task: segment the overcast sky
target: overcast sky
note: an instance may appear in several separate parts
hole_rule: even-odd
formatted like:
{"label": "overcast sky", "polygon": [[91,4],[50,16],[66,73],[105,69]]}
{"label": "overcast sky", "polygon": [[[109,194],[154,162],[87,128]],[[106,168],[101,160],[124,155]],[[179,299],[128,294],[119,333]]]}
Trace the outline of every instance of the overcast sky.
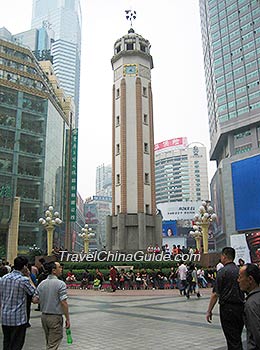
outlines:
{"label": "overcast sky", "polygon": [[[113,75],[110,61],[113,55],[113,47],[116,40],[127,33],[130,24],[125,18],[125,10],[130,8],[137,11],[137,18],[133,24],[134,31],[150,41],[154,65],[152,72],[152,83],[154,106],[154,121],[155,143],[176,137],[187,136],[189,142],[200,142],[204,144],[209,152],[209,136],[201,38],[199,10],[199,0],[81,0],[82,10],[82,44],[79,140],[78,190],[83,198],[94,195],[96,167],[102,163],[111,164],[112,112],[112,93]],[[0,27],[4,26],[14,34],[30,29],[32,6],[32,0],[1,0],[0,19]],[[212,177],[215,167],[214,163],[209,166],[209,176]]]}

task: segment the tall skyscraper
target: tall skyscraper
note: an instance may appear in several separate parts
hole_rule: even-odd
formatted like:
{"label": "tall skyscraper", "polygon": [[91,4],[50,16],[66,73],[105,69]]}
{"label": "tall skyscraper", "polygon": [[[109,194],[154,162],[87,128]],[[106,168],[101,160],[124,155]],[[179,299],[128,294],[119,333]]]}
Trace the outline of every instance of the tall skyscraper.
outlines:
{"label": "tall skyscraper", "polygon": [[96,195],[101,196],[112,196],[112,168],[111,164],[107,165],[102,164],[96,168]]}
{"label": "tall skyscraper", "polygon": [[64,89],[65,93],[73,97],[75,102],[76,128],[78,124],[79,102],[80,78],[81,42],[81,13],[80,0],[33,0],[32,28],[41,29],[39,28],[46,27],[49,31],[49,35],[53,34],[51,49],[53,57],[53,63],[54,71],[60,82],[61,87]]}
{"label": "tall skyscraper", "polygon": [[155,194],[154,155],[153,110],[151,79],[151,70],[153,66],[153,61],[150,52],[150,43],[131,28],[128,33],[114,43],[114,55],[111,60],[114,73],[112,121],[112,216],[108,221],[107,242],[107,249],[131,250],[146,249],[149,244],[161,243],[161,217],[156,215]]}
{"label": "tall skyscraper", "polygon": [[260,166],[260,94],[259,86],[260,75],[260,5],[258,0],[228,0],[224,1],[210,0],[200,0],[201,23],[204,55],[204,59],[208,105],[209,127],[211,143],[210,158],[217,161],[217,170],[211,184],[212,199],[218,216],[217,231],[217,246],[221,248],[229,243],[229,234],[255,231],[260,229],[260,202],[259,197],[260,189],[258,177]]}

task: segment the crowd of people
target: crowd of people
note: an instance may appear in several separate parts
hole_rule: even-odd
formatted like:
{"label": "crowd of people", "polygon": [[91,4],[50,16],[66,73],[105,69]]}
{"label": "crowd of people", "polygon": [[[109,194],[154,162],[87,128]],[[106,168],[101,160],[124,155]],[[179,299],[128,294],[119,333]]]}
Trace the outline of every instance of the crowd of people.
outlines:
{"label": "crowd of people", "polygon": [[[213,309],[218,301],[220,306],[220,321],[227,343],[227,350],[243,350],[241,335],[245,325],[247,332],[247,350],[260,350],[260,270],[256,264],[246,263],[241,258],[238,265],[234,264],[235,250],[231,247],[226,247],[222,250],[221,258],[216,267],[207,269],[198,268],[192,263],[187,264],[180,262],[178,266],[172,267],[166,276],[161,269],[148,271],[144,269],[135,271],[126,267],[117,269],[114,265],[109,268],[109,279],[112,291],[128,289],[164,289],[165,283],[169,283],[169,288],[178,288],[180,294],[188,299],[193,295],[197,298],[201,298],[200,288],[213,287],[206,315],[206,319],[210,324],[213,319]],[[30,265],[26,257],[19,256],[15,259],[12,267],[4,260],[0,266],[0,293],[1,319],[3,334],[3,350],[18,350],[22,349],[25,341],[26,330],[30,325],[30,318],[31,302],[40,305],[42,327],[46,337],[46,349],[58,349],[63,336],[63,319],[65,315],[65,327],[70,329],[70,318],[67,300],[67,287],[65,282],[71,282],[77,280],[72,270],[68,271],[67,276],[63,276],[62,265],[58,262],[46,262],[41,258],[38,265]],[[101,289],[104,282],[104,275],[96,268],[93,284],[94,288]],[[90,272],[86,269],[83,273],[80,288],[86,289],[91,278]]]}
{"label": "crowd of people", "polygon": [[196,292],[197,296],[200,296],[199,288],[206,288],[214,285],[216,273],[216,269],[213,268],[206,271],[202,268],[197,269],[193,263],[188,264],[181,262],[175,267],[171,267],[170,272],[166,274],[160,269],[154,269],[147,271],[146,269],[136,270],[124,268],[118,269],[114,266],[110,266],[110,273],[109,278],[112,290],[112,291],[130,289],[138,289],[136,290],[144,289],[163,289],[168,288],[172,289],[176,288],[180,290],[180,295],[190,296],[191,292]]}
{"label": "crowd of people", "polygon": [[197,248],[187,247],[179,245],[175,245],[175,244],[170,247],[167,243],[161,247],[157,244],[154,246],[153,246],[150,244],[147,248],[147,253],[149,254],[153,254],[151,253],[158,254],[160,253],[169,254],[173,260],[175,256],[182,254],[196,254],[200,253],[198,249]]}
{"label": "crowd of people", "polygon": [[27,258],[19,255],[14,261],[13,269],[7,262],[3,261],[0,267],[0,293],[1,319],[3,335],[3,350],[22,350],[25,341],[26,329],[30,327],[30,319],[31,303],[39,304],[40,308],[35,310],[41,311],[41,321],[46,341],[46,349],[58,349],[63,336],[63,314],[65,317],[65,327],[70,329],[70,321],[69,310],[67,300],[67,288],[65,282],[60,278],[62,274],[62,265],[58,262],[50,262],[46,263],[44,259],[40,259],[38,266],[29,264]]}

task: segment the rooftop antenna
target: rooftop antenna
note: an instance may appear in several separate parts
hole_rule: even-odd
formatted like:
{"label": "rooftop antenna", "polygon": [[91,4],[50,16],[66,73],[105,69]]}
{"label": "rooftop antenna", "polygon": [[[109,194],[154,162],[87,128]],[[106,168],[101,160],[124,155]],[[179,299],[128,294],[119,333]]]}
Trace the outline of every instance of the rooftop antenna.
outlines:
{"label": "rooftop antenna", "polygon": [[130,21],[131,25],[131,29],[133,26],[133,20],[137,19],[136,18],[136,11],[132,10],[125,10],[126,15],[126,19]]}

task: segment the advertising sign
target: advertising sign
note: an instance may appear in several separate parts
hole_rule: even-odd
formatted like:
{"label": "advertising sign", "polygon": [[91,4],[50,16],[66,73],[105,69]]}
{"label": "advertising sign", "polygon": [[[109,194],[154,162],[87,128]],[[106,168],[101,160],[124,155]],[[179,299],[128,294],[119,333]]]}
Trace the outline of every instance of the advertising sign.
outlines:
{"label": "advertising sign", "polygon": [[163,220],[193,220],[194,216],[198,211],[199,208],[201,204],[201,202],[197,202],[183,201],[184,202],[164,203],[159,203],[158,202],[157,207],[161,212]]}
{"label": "advertising sign", "polygon": [[250,255],[252,263],[259,263],[260,261],[260,232],[249,232],[251,233],[246,233],[246,239],[250,253]]}
{"label": "advertising sign", "polygon": [[185,137],[178,137],[180,138],[176,138],[168,140],[163,141],[154,145],[154,151],[158,151],[162,150],[166,148],[172,147],[177,148],[182,148],[187,147],[187,138]]}
{"label": "advertising sign", "polygon": [[235,262],[237,265],[240,258],[244,260],[245,262],[246,263],[251,262],[250,253],[247,242],[246,235],[244,234],[236,234],[230,236],[231,246],[235,249],[236,253]]}
{"label": "advertising sign", "polygon": [[76,219],[77,191],[77,157],[78,137],[78,130],[77,128],[72,130],[71,143],[71,167],[70,188],[70,221],[75,223]]}
{"label": "advertising sign", "polygon": [[112,202],[112,197],[110,196],[93,196],[93,200],[99,201],[103,201]]}
{"label": "advertising sign", "polygon": [[173,238],[175,236],[176,238],[177,234],[177,226],[176,221],[167,220],[162,222],[162,236],[165,237]]}
{"label": "advertising sign", "polygon": [[252,157],[243,160],[232,163],[232,176],[233,192],[234,200],[235,216],[236,230],[241,231],[256,230],[260,229],[260,198],[259,200],[260,186],[259,176],[260,168],[260,155]]}

